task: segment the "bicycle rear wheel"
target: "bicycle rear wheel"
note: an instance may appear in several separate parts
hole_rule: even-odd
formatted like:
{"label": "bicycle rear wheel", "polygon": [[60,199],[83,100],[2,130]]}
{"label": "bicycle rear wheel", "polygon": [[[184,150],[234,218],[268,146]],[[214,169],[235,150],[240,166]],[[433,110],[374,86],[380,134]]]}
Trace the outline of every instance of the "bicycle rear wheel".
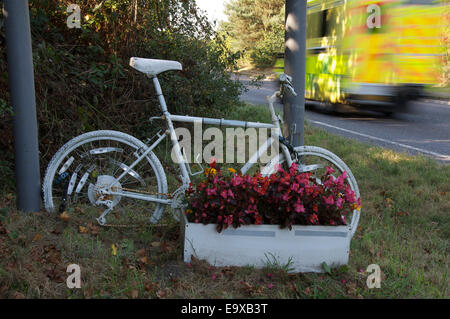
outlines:
{"label": "bicycle rear wheel", "polygon": [[[359,187],[353,174],[348,166],[335,154],[323,148],[314,146],[301,146],[293,148],[297,155],[297,160],[295,161],[299,166],[299,172],[312,172],[314,177],[318,180],[324,175],[325,175],[327,166],[335,170],[337,175],[341,175],[345,171],[347,174],[346,182],[355,193],[357,199],[360,197]],[[277,164],[281,164],[284,169],[288,169],[285,157],[282,152],[278,157],[273,158],[261,171],[262,175],[267,176],[276,172]],[[354,210],[351,218],[351,223],[349,224],[351,236],[353,236],[357,228],[360,216],[360,211]]]}
{"label": "bicycle rear wheel", "polygon": [[[114,205],[114,209],[108,216],[108,221],[116,223],[129,222],[131,218],[134,223],[150,219],[154,223],[159,221],[165,208],[164,204],[139,200],[117,195],[107,195],[104,201],[100,200],[99,189],[106,184],[110,184],[132,164],[147,146],[139,140],[125,133],[114,131],[105,130],[86,133],[72,139],[59,149],[48,165],[43,184],[44,204],[47,211],[60,213],[73,210],[78,206],[77,212],[99,217],[102,210],[106,209],[106,200]],[[154,194],[158,198],[165,198],[161,193],[167,193],[167,184],[166,177],[160,162],[153,152],[151,152],[116,184],[117,188],[145,194]]]}

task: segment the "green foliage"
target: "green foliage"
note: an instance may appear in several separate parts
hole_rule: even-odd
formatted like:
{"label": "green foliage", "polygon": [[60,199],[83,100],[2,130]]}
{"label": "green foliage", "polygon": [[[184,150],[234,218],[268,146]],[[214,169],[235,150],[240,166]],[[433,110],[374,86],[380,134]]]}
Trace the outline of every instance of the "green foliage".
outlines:
{"label": "green foliage", "polygon": [[[183,64],[183,72],[168,72],[159,76],[170,112],[197,115],[223,116],[230,107],[239,103],[238,97],[242,87],[240,83],[231,79],[228,71],[234,68],[239,55],[231,51],[222,36],[217,36],[205,16],[201,15],[194,0],[86,0],[73,2],[69,0],[30,1],[30,16],[33,44],[33,53],[40,147],[43,170],[55,151],[71,138],[86,131],[98,129],[112,129],[121,130],[142,138],[156,129],[145,121],[151,116],[160,114],[152,83],[145,76],[128,66],[129,58],[133,56],[159,59],[176,60]],[[1,149],[12,149],[10,137],[12,129],[11,116],[6,110],[9,103],[5,40],[4,31],[0,29],[0,131],[4,138]],[[67,19],[71,13],[66,12],[71,3],[79,4],[81,11],[81,28],[67,28]],[[0,160],[7,160],[1,154]]]}
{"label": "green foliage", "polygon": [[275,61],[277,53],[283,52],[284,38],[284,18],[285,0],[232,0],[227,4],[226,11],[229,21],[222,24],[221,29],[229,35],[231,39],[230,43],[234,49],[245,50],[246,54],[257,67],[264,67],[273,65]]}

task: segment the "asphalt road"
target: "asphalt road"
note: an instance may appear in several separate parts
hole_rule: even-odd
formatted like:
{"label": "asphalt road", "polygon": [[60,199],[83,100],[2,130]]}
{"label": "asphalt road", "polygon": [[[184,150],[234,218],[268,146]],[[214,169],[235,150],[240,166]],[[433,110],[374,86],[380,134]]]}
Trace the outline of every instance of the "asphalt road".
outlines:
{"label": "asphalt road", "polygon": [[[419,100],[411,103],[409,113],[392,114],[389,118],[380,113],[360,110],[345,106],[340,107],[337,112],[328,113],[315,106],[306,106],[306,119],[311,125],[316,126],[336,134],[363,142],[413,154],[421,153],[450,164],[450,101],[434,100]],[[241,95],[241,100],[258,105],[267,105],[266,97],[279,88],[276,81],[261,81],[261,87],[249,86],[249,79],[242,76],[238,78],[246,85],[249,90]],[[277,108],[282,109],[282,105],[278,103]]]}

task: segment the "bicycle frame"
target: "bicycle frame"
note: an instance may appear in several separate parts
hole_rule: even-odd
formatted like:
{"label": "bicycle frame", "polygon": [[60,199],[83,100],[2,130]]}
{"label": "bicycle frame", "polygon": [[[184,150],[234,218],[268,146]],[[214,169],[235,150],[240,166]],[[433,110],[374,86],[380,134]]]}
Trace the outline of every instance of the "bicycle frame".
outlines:
{"label": "bicycle frame", "polygon": [[[180,169],[182,181],[180,188],[189,186],[190,180],[188,164],[183,155],[174,127],[173,122],[182,122],[191,123],[200,122],[204,124],[233,127],[254,128],[261,128],[272,129],[275,136],[269,137],[263,145],[252,155],[247,163],[245,163],[241,170],[242,174],[245,174],[269,148],[275,142],[274,138],[282,137],[282,132],[279,119],[276,115],[274,109],[273,104],[275,100],[281,93],[276,91],[272,96],[268,98],[270,114],[272,119],[272,123],[249,122],[233,120],[173,115],[169,112],[167,106],[158,78],[154,75],[152,79],[163,115],[161,118],[166,120],[168,128],[164,134],[158,135],[158,139],[149,147],[125,170],[121,174],[104,194],[116,195],[165,204],[169,204],[173,201],[169,199],[163,199],[153,196],[144,194],[122,191],[118,192],[112,191],[112,186],[119,181],[125,176],[161,142],[168,134],[172,143],[174,154]],[[287,160],[288,165],[292,165],[292,159],[288,149],[285,145],[280,144],[282,152]]]}

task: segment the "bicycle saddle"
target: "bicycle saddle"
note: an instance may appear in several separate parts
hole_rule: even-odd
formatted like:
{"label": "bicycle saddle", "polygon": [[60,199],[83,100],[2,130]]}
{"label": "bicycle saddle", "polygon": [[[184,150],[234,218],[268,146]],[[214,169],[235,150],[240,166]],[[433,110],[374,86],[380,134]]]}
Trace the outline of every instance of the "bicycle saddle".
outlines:
{"label": "bicycle saddle", "polygon": [[180,62],[168,60],[152,59],[134,57],[130,57],[130,66],[139,71],[151,76],[154,76],[160,73],[171,70],[182,70],[182,66]]}

